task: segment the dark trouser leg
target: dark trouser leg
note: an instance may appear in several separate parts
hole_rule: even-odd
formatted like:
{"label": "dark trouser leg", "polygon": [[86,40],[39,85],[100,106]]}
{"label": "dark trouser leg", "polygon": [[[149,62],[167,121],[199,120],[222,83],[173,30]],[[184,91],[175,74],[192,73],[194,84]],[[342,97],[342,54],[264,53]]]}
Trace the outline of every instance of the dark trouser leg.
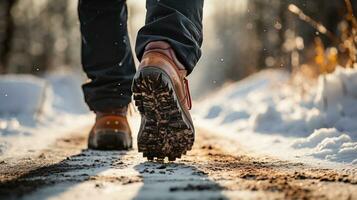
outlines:
{"label": "dark trouser leg", "polygon": [[85,99],[91,110],[98,111],[105,111],[125,106],[131,101],[131,84],[135,71],[135,67],[129,41],[127,30],[127,9],[125,0],[80,0],[78,8],[80,23],[80,28],[82,35],[82,62],[84,70],[91,81],[83,85]]}
{"label": "dark trouser leg", "polygon": [[146,6],[147,12],[145,26],[139,31],[136,43],[136,53],[139,60],[141,60],[145,47],[150,41],[165,41],[169,43],[175,51],[176,54],[181,63],[183,63],[190,74],[201,56],[201,52],[200,48],[202,44],[202,18],[203,0],[147,0]]}

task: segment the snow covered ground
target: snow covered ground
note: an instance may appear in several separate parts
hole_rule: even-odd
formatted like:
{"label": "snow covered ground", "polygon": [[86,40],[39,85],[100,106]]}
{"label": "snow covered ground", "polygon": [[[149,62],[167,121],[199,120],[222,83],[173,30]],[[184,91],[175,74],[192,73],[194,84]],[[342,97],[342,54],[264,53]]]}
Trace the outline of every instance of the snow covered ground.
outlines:
{"label": "snow covered ground", "polygon": [[84,126],[88,126],[93,118],[83,101],[82,92],[80,86],[82,82],[81,76],[72,72],[56,72],[45,76],[44,78],[40,78],[30,75],[2,75],[0,78],[0,156],[10,156],[21,155],[38,149],[42,149],[53,142],[59,137],[63,137],[64,134]]}
{"label": "snow covered ground", "polygon": [[[193,118],[197,127],[204,127],[209,129],[214,133],[238,141],[248,150],[259,153],[272,155],[286,159],[336,167],[357,166],[357,70],[338,68],[335,72],[325,76],[321,76],[315,84],[306,80],[301,80],[305,85],[312,84],[310,88],[302,93],[300,88],[291,83],[290,75],[284,71],[270,70],[263,71],[236,83],[228,85],[200,101],[194,103]],[[40,78],[28,75],[4,75],[0,77],[0,156],[13,156],[45,148],[57,139],[72,130],[88,126],[93,122],[94,117],[88,110],[84,102],[80,86],[83,81],[78,74],[60,72]]]}
{"label": "snow covered ground", "polygon": [[290,75],[282,71],[276,70],[267,70],[256,74],[244,80],[224,87],[210,96],[194,104],[194,119],[199,126],[205,127],[217,133],[238,141],[249,150],[260,153],[265,153],[287,159],[337,167],[356,166],[357,160],[357,70],[338,67],[334,73],[319,77],[316,84],[311,83],[307,80],[300,81],[305,84],[311,84],[311,87],[302,94],[298,87],[291,85]]}

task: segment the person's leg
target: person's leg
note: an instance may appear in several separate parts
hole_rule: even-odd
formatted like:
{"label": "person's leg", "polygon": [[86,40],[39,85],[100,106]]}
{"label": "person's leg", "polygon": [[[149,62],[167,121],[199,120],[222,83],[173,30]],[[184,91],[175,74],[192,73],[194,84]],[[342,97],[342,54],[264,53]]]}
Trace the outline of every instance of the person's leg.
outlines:
{"label": "person's leg", "polygon": [[135,67],[132,54],[127,31],[127,9],[125,0],[79,0],[78,10],[80,22],[80,28],[82,36],[82,61],[83,67],[90,81],[83,85],[85,100],[91,110],[96,113],[96,120],[94,125],[90,132],[88,140],[88,147],[92,149],[111,149],[122,150],[131,148],[132,144],[131,131],[126,116],[127,110],[127,106],[131,101],[131,85],[133,77],[135,73]]}
{"label": "person's leg", "polygon": [[187,70],[188,74],[190,74],[197,63],[201,55],[201,51],[200,48],[202,44],[202,13],[204,0],[147,0],[146,7],[147,11],[145,27],[141,28],[138,34],[136,44],[136,53],[139,60],[141,60],[147,44],[153,41],[165,41],[169,43],[174,50],[180,62],[184,65]]}
{"label": "person's leg", "polygon": [[78,10],[80,22],[80,28],[82,36],[82,62],[84,70],[91,81],[84,84],[83,89],[86,102],[91,110],[96,111],[108,111],[125,106],[130,103],[132,94],[130,88],[135,71],[135,67],[127,31],[127,9],[125,0],[107,0],[103,1],[97,0],[79,0]]}
{"label": "person's leg", "polygon": [[147,16],[145,26],[139,31],[136,46],[136,52],[140,62],[139,68],[134,78],[133,85],[134,99],[142,118],[142,120],[138,136],[138,148],[139,152],[143,152],[143,156],[151,160],[155,158],[160,159],[167,157],[171,162],[192,148],[194,140],[194,126],[189,111],[191,107],[191,101],[186,76],[191,73],[201,54],[200,48],[202,43],[202,14],[203,0],[147,0]]}

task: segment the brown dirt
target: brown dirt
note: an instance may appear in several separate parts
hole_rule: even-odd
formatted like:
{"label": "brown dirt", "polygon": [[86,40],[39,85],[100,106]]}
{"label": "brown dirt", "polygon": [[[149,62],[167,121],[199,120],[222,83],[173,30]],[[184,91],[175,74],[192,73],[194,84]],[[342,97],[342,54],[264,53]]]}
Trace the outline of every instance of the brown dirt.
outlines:
{"label": "brown dirt", "polygon": [[[167,194],[157,193],[158,200],[164,194],[171,198],[184,199],[183,194],[212,194],[209,199],[357,199],[357,176],[355,172],[343,172],[335,170],[313,167],[300,163],[294,163],[264,156],[253,156],[240,149],[238,145],[224,139],[216,137],[200,129],[193,150],[180,160],[173,163],[159,163],[147,162],[134,150],[128,152],[120,151],[103,152],[86,150],[86,136],[82,133],[74,133],[71,137],[58,140],[51,148],[44,150],[33,156],[18,158],[8,158],[0,161],[0,199],[15,199],[26,196],[47,187],[56,187],[61,184],[66,184],[70,187],[82,183],[93,183],[95,189],[94,192],[110,184],[125,186],[143,184],[135,199],[156,199],[144,192],[156,192],[144,189],[152,184],[163,187]],[[104,171],[108,169],[126,172],[120,175],[102,175],[96,171]],[[134,169],[139,173],[136,175],[126,175],[127,168]],[[189,196],[195,198],[200,196]]]}

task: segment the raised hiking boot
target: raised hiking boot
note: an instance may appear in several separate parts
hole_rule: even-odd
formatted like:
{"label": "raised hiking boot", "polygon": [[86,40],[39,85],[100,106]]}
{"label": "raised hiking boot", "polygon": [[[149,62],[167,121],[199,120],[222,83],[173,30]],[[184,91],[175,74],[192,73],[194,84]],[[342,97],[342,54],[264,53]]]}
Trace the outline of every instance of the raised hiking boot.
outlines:
{"label": "raised hiking boot", "polygon": [[88,148],[92,149],[103,150],[129,150],[132,146],[132,140],[131,131],[126,117],[127,111],[127,107],[109,112],[96,112],[96,120],[94,125],[90,132],[88,140]]}
{"label": "raised hiking boot", "polygon": [[186,76],[187,72],[184,67],[177,59],[173,50],[167,42],[152,42],[147,45],[137,73],[134,78],[132,89],[133,90],[135,103],[142,117],[141,126],[138,135],[138,148],[139,152],[143,152],[143,156],[151,160],[155,158],[161,160],[168,156],[169,161],[173,161],[178,158],[187,151],[191,149],[194,142],[194,126],[189,111],[191,108],[191,101]]}

